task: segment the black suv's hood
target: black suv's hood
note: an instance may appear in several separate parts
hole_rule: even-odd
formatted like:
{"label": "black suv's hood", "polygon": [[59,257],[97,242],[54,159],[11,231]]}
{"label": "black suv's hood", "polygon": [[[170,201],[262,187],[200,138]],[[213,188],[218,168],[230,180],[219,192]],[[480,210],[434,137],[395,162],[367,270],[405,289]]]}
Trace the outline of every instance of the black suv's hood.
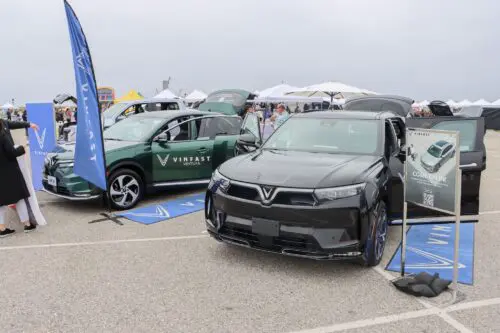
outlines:
{"label": "black suv's hood", "polygon": [[363,182],[366,176],[366,172],[374,166],[382,158],[375,156],[359,155],[326,154],[289,151],[258,151],[253,153],[239,156],[232,159],[221,165],[219,170],[221,174],[233,180],[257,184],[287,187],[306,188],[329,187],[348,185]]}

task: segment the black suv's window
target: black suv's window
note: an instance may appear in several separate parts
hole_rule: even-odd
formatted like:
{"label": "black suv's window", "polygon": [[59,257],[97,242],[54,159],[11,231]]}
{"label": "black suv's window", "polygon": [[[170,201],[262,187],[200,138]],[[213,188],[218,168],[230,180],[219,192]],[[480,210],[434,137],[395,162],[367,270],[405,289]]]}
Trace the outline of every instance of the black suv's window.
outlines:
{"label": "black suv's window", "polygon": [[195,120],[192,122],[195,124],[197,136],[196,135],[196,140],[213,140],[216,136],[221,135],[238,135],[240,130],[241,122],[241,118],[237,117],[208,117]]}
{"label": "black suv's window", "polygon": [[453,131],[458,131],[460,134],[459,141],[460,139],[460,152],[469,152],[475,150],[476,138],[477,120],[472,119],[470,120],[462,120],[444,121],[437,124],[432,127],[433,129]]}

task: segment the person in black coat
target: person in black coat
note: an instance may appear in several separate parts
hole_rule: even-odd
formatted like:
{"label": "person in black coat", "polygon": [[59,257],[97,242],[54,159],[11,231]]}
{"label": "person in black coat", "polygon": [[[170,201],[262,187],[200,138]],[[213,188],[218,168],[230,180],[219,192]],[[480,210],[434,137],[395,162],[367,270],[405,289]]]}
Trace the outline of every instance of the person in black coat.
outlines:
{"label": "person in black coat", "polygon": [[0,237],[6,237],[15,231],[5,228],[4,216],[9,205],[15,204],[20,218],[25,225],[25,232],[34,230],[36,225],[30,225],[28,211],[24,199],[29,198],[30,194],[16,158],[25,154],[25,150],[23,146],[16,147],[10,132],[11,129],[31,128],[38,130],[37,124],[32,124],[25,122],[17,122],[0,120],[0,215]]}

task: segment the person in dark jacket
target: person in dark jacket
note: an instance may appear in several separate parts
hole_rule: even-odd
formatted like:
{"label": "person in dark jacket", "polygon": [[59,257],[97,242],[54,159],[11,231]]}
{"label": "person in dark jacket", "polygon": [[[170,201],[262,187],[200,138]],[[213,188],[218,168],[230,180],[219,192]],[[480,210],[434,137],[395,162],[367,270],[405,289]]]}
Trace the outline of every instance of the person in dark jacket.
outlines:
{"label": "person in dark jacket", "polygon": [[38,130],[37,124],[32,124],[25,122],[16,122],[0,120],[0,215],[0,237],[5,237],[15,232],[13,230],[6,228],[4,219],[6,211],[9,205],[16,204],[16,209],[22,222],[25,224],[25,232],[33,231],[37,225],[32,225],[29,221],[29,214],[25,199],[30,197],[30,193],[26,184],[21,170],[17,161],[17,157],[24,155],[25,151],[23,146],[16,147],[10,132],[11,129],[31,128]]}

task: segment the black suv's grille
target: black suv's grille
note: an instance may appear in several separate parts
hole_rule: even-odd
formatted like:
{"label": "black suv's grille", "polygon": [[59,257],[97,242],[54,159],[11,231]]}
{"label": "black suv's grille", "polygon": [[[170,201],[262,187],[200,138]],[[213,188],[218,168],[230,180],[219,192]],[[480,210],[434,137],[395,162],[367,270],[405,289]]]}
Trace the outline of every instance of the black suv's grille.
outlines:
{"label": "black suv's grille", "polygon": [[252,200],[255,201],[260,200],[260,198],[257,190],[253,188],[241,186],[235,184],[231,184],[228,190],[228,194],[232,196],[248,200]]}
{"label": "black suv's grille", "polygon": [[248,228],[237,227],[226,222],[219,231],[219,235],[225,236],[234,237],[240,240],[244,240],[254,247],[259,247],[274,251],[280,251],[284,249],[307,250],[313,252],[319,252],[322,250],[314,239],[307,237],[296,237],[284,235],[277,237],[268,237],[255,234]]}
{"label": "black suv's grille", "polygon": [[312,206],[316,203],[312,193],[305,193],[283,192],[278,193],[273,201],[273,204],[292,205],[308,206]]}

